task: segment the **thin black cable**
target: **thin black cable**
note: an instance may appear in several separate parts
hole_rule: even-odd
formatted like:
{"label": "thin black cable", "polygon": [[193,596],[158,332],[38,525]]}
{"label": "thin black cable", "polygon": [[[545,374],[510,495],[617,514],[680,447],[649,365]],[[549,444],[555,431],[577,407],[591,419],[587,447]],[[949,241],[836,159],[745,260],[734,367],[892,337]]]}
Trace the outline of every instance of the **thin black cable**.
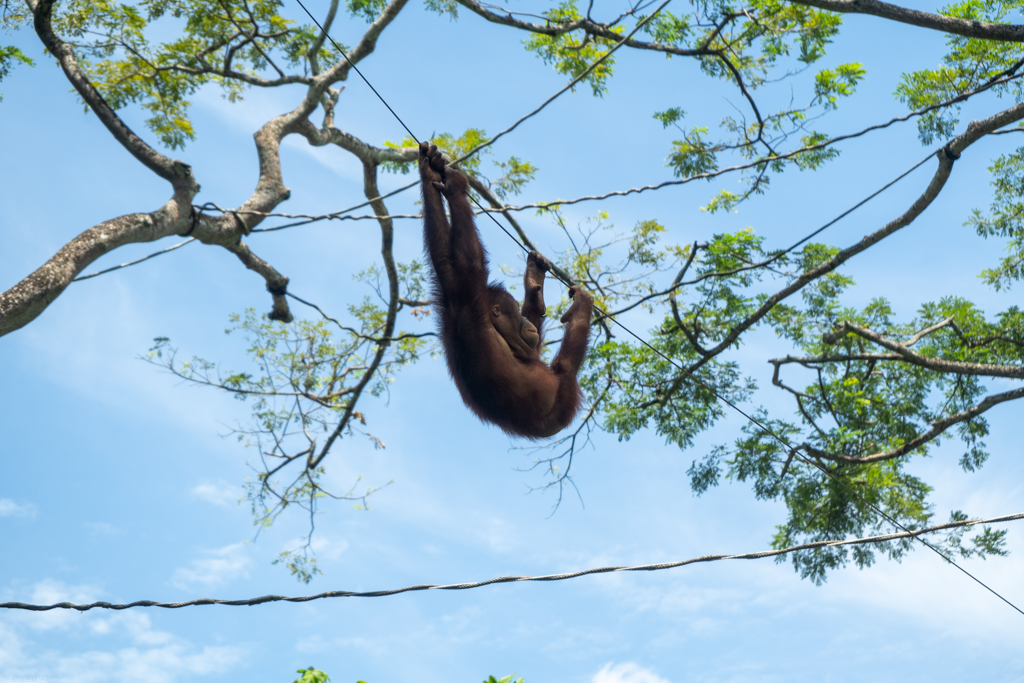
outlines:
{"label": "thin black cable", "polygon": [[302,8],[322,33],[330,40],[332,44],[366,84],[407,132],[418,144],[419,141],[409,128],[362,73],[355,64],[327,32],[305,6],[301,0],[296,0],[297,4]]}
{"label": "thin black cable", "polygon": [[566,580],[588,575],[622,572],[657,571],[693,564],[733,559],[758,559],[778,556],[796,551],[828,547],[886,542],[941,530],[1012,521],[1024,519],[1024,512],[982,520],[966,520],[949,522],[913,532],[896,533],[862,538],[812,542],[782,549],[750,552],[741,554],[724,554],[706,555],[686,560],[633,566],[610,566],[543,576],[504,576],[481,581],[453,584],[419,584],[395,589],[359,592],[349,591],[329,591],[309,596],[289,597],[277,595],[268,595],[250,599],[230,600],[206,598],[170,603],[144,600],[121,604],[116,604],[103,601],[84,604],[64,602],[46,605],[11,602],[0,603],[0,609],[16,609],[30,611],[47,611],[55,609],[70,609],[85,611],[98,608],[120,610],[136,607],[156,607],[174,609],[191,606],[218,604],[228,606],[252,606],[272,602],[289,602],[298,603],[327,598],[352,597],[383,597],[409,592],[433,590],[466,590],[494,584],[522,582],[550,582]]}
{"label": "thin black cable", "polygon": [[[690,374],[685,377],[706,390],[774,439],[800,461],[817,469],[859,499],[877,514],[904,532],[911,534],[910,530],[865,498],[858,492],[819,464],[801,455],[796,447],[755,418],[744,411],[694,375]],[[419,140],[339,46],[330,36],[300,0],[295,0],[309,17],[392,114],[418,144]],[[915,537],[919,541],[1023,616],[1024,611],[955,562],[944,553],[923,539]],[[610,320],[635,339],[682,372],[686,371],[679,363],[664,354],[602,309],[595,306]],[[878,191],[804,239],[809,239],[840,219],[855,210],[927,161],[933,155],[929,154],[922,161]],[[470,194],[470,198],[508,236],[524,251],[529,251],[516,237],[497,221],[493,214],[485,210],[478,200]],[[649,20],[656,12],[643,20]],[[625,43],[627,36],[619,44]],[[563,280],[554,273],[556,279]]]}
{"label": "thin black cable", "polygon": [[[297,4],[303,9],[314,23],[362,79],[411,137],[418,145],[420,141],[417,137],[366,78],[331,36],[325,31],[321,25],[300,0],[296,0]],[[520,246],[524,251],[528,251],[525,246],[489,213],[471,193],[470,197],[483,213],[487,214],[501,230]]]}
{"label": "thin black cable", "polygon": [[[457,161],[463,160],[474,153],[493,143],[497,138],[511,131],[523,121],[539,111],[564,92],[573,86],[605,60],[620,47],[635,33],[672,0],[666,0],[655,11],[641,20],[633,29],[608,51],[604,53],[585,70],[576,77],[571,82],[529,114],[487,142],[470,151]],[[361,72],[355,64],[316,19],[300,0],[295,0],[322,33],[326,37],[373,92],[417,144],[421,141],[417,137]],[[482,212],[486,215],[525,252],[530,251],[488,211],[481,204],[471,193],[469,196]],[[567,286],[571,285],[556,274],[552,274]],[[415,184],[413,183],[402,190]]]}
{"label": "thin black cable", "polygon": [[[758,267],[769,265],[834,224],[889,188],[918,168],[935,154],[930,152],[926,157],[903,173],[849,209],[787,248],[777,253],[767,260],[754,265]],[[368,205],[373,201],[386,199],[413,187],[421,181],[416,181],[370,200],[324,216],[312,216],[296,215],[290,217],[303,217],[303,221],[264,228],[253,228],[252,233],[277,231],[325,218],[343,220],[353,218],[343,215]],[[185,241],[138,259],[102,270],[74,278],[72,282],[88,279],[120,269],[138,264],[177,249],[195,240],[191,237]],[[474,196],[469,196],[483,212],[525,251],[525,246],[500,223],[493,218],[492,213],[502,213],[507,208],[483,208]],[[216,210],[226,214],[228,210],[208,202],[197,209]],[[566,282],[554,271],[550,275],[566,286],[572,285]],[[412,215],[390,215],[391,218],[406,217],[415,217]],[[260,212],[236,212],[258,215],[267,215]],[[368,215],[364,218],[381,218],[378,216]]]}
{"label": "thin black cable", "polygon": [[789,253],[801,245],[819,234],[829,227],[836,223],[891,187],[924,164],[934,156],[935,152],[930,152],[923,159],[882,187],[830,221],[792,245],[781,253]]}

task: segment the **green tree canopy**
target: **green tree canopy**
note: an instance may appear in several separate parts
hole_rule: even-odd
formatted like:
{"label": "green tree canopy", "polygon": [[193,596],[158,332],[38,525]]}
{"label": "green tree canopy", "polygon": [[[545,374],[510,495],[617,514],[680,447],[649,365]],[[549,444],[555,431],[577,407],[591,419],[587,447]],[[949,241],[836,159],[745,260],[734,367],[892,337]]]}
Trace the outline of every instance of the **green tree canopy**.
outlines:
{"label": "green tree canopy", "polygon": [[[731,93],[736,109],[718,120],[697,120],[680,106],[648,112],[671,134],[657,154],[666,160],[661,182],[576,198],[517,202],[537,173],[530,159],[495,160],[490,150],[498,136],[477,127],[437,133],[432,139],[469,174],[472,190],[528,249],[537,245],[515,216],[533,210],[566,231],[566,250],[550,256],[560,274],[593,292],[601,310],[582,381],[587,409],[571,431],[549,443],[536,460],[559,495],[572,480],[571,462],[593,429],[625,439],[649,429],[684,451],[737,405],[756,419],[709,453],[694,455],[690,486],[699,495],[724,479],[749,483],[756,497],[786,504],[773,546],[879,533],[891,527],[879,511],[911,530],[925,527],[937,512],[928,500],[932,487],[908,467],[947,439],[962,443],[961,469],[973,472],[987,460],[988,410],[1024,398],[1024,315],[1016,306],[992,313],[957,295],[921,302],[914,317],[899,317],[884,297],[853,308],[843,298],[857,283],[842,271],[845,262],[869,250],[886,250],[894,234],[927,218],[926,210],[952,183],[955,163],[983,140],[997,139],[990,168],[994,193],[963,220],[980,238],[1001,240],[1008,254],[979,275],[995,289],[1008,290],[1024,275],[1023,148],[1014,147],[1023,117],[1024,32],[1017,3],[971,0],[928,13],[870,0],[813,0],[644,4],[596,18],[587,4],[567,0],[537,16],[470,0],[427,0],[426,7],[471,31],[479,19],[506,27],[508,36],[578,86],[599,99],[613,87],[622,54],[645,51],[663,54],[689,78],[714,80]],[[318,19],[328,33],[344,22],[364,22],[353,45],[337,45],[277,0],[145,0],[136,3],[30,0],[26,9],[5,1],[5,28],[34,30],[86,106],[136,161],[171,185],[167,202],[149,213],[126,214],[83,229],[40,268],[0,295],[0,335],[29,324],[99,257],[125,244],[173,239],[225,248],[265,280],[273,304],[269,315],[246,310],[233,317],[229,332],[245,338],[253,364],[244,370],[221,370],[217,362],[200,358],[183,361],[167,338],[158,339],[148,358],[188,381],[216,387],[252,404],[252,424],[239,430],[243,442],[257,450],[260,462],[247,490],[256,522],[264,527],[295,506],[313,513],[324,496],[362,504],[382,482],[330,492],[321,481],[340,440],[366,437],[382,448],[387,436],[375,432],[364,399],[400,389],[399,369],[436,353],[423,262],[395,259],[393,217],[378,186],[379,172],[414,175],[415,140],[364,140],[342,125],[353,68],[371,58],[383,33],[408,9],[408,0],[334,0]],[[914,136],[914,121],[930,179],[919,195],[903,189],[904,210],[850,244],[823,244],[816,233],[782,246],[752,229],[707,234],[691,242],[667,230],[658,215],[618,229],[598,200],[726,177],[739,182],[706,197],[705,211],[721,215],[767,192],[782,175],[840,163],[844,144],[895,126]],[[321,220],[373,220],[381,237],[381,259],[359,272],[347,311],[311,310],[288,293],[289,277],[249,246],[257,233]],[[250,89],[286,88],[294,107],[254,130],[260,173],[248,199],[231,207],[212,201],[195,206],[201,171],[174,157],[199,143],[191,117],[192,97],[209,85],[241,108]],[[948,48],[940,66],[903,74],[895,94],[906,113],[837,133],[829,123],[868,76],[860,63],[822,65],[847,13],[869,14],[912,31],[942,32]],[[287,136],[352,155],[363,169],[363,203],[326,215],[297,217],[282,212],[290,196],[279,148]],[[849,561],[867,567],[878,551],[898,560],[913,544],[906,539],[876,547],[828,547],[794,554],[795,569],[815,582]],[[772,358],[774,394],[765,394],[738,360],[737,351],[757,330],[769,330],[792,347],[785,357]],[[967,540],[955,532],[936,544],[959,555],[1003,553],[1004,532],[983,530]],[[25,74],[30,60],[16,47],[0,47],[0,79]],[[647,315],[646,345],[616,330],[613,321],[630,312]],[[279,558],[302,581],[318,572],[306,546]],[[591,221],[573,231],[565,207],[588,202]],[[144,130],[132,130],[121,115],[133,107],[145,112]],[[548,314],[555,321],[569,301],[564,298]],[[295,320],[297,303],[313,318]],[[966,106],[977,118],[961,120]]]}

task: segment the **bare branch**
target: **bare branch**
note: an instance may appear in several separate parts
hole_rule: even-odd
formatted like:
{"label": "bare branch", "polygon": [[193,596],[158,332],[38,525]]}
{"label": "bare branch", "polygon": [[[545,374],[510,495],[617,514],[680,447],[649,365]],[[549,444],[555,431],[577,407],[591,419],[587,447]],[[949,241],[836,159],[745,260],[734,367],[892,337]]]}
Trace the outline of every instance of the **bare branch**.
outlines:
{"label": "bare branch", "polygon": [[310,454],[307,463],[307,470],[313,470],[323,461],[333,444],[348,426],[355,411],[355,407],[363,391],[376,372],[391,342],[399,305],[399,292],[398,275],[393,253],[393,223],[388,217],[387,207],[379,196],[377,181],[377,166],[372,163],[364,162],[364,192],[380,218],[382,245],[382,254],[389,283],[388,311],[383,331],[377,344],[377,350],[365,373],[351,394],[351,398],[337,425],[325,442],[318,455]]}
{"label": "bare branch", "polygon": [[269,319],[287,323],[292,321],[293,317],[289,309],[286,296],[289,279],[280,274],[268,263],[254,254],[244,242],[240,241],[235,245],[226,248],[235,254],[244,265],[264,278],[267,290],[271,293],[273,300],[273,308],[268,315]]}
{"label": "bare branch", "polygon": [[310,64],[311,72],[314,76],[319,75],[320,71],[318,56],[319,51],[323,46],[327,38],[334,21],[339,3],[338,0],[331,0],[327,15],[322,24],[322,32],[321,30],[307,52],[307,58]]}
{"label": "bare branch", "polygon": [[[715,54],[716,50],[704,48],[688,49],[656,42],[637,41],[631,38],[636,29],[625,38],[611,28],[616,22],[605,24],[588,19],[580,19],[562,24],[540,24],[519,20],[510,15],[505,16],[489,11],[474,0],[455,0],[460,4],[490,22],[504,25],[538,34],[556,36],[575,31],[582,30],[588,35],[600,37],[612,41],[622,41],[623,45],[634,48],[655,51],[680,56],[703,56]],[[644,23],[660,11],[669,2],[665,2],[639,23]],[[627,12],[620,16],[620,20],[633,12]]]}

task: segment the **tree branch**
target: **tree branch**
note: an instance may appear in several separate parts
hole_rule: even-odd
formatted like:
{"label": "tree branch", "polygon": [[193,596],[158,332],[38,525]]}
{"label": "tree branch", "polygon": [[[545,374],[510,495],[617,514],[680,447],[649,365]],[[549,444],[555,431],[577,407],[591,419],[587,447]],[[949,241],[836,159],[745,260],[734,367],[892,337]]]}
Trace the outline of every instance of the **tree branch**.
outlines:
{"label": "tree branch", "polygon": [[[474,0],[455,0],[461,5],[490,22],[504,25],[530,32],[554,37],[582,29],[587,35],[600,37],[610,41],[622,41],[623,46],[660,52],[678,56],[704,56],[717,54],[717,50],[702,48],[683,48],[656,42],[639,41],[628,37],[624,40],[621,34],[611,29],[616,22],[606,24],[594,21],[588,18],[554,25],[547,23],[543,25],[516,19],[510,15],[505,16],[489,11]],[[657,13],[656,11],[641,20],[641,25]],[[620,19],[627,15],[621,15]]]}
{"label": "tree branch", "polygon": [[200,188],[188,165],[160,154],[134,133],[116,114],[77,64],[72,48],[53,33],[51,21],[54,0],[41,0],[32,7],[36,31],[45,46],[58,59],[67,78],[116,140],[149,169],[172,184],[174,195],[164,206],[154,212],[129,214],[106,221],[84,231],[63,247],[41,267],[0,296],[0,336],[20,328],[41,314],[87,266],[105,254],[125,244],[155,241],[174,234],[186,234],[206,244],[217,244],[236,254],[246,266],[263,276],[274,299],[272,319],[290,321],[291,317],[284,294],[287,280],[239,240],[263,219],[263,215],[290,196],[282,180],[279,153],[279,142],[294,124],[294,114],[274,118],[255,134],[261,175],[253,195],[236,211],[214,218],[193,210],[191,201]]}
{"label": "tree branch", "polygon": [[709,355],[694,362],[674,380],[666,395],[674,393],[685,380],[694,372],[737,341],[740,335],[761,320],[779,303],[817,279],[833,271],[851,258],[912,223],[934,200],[942,190],[951,173],[954,162],[966,148],[989,133],[1024,118],[1024,103],[1019,103],[982,121],[972,121],[965,132],[952,140],[936,154],[938,166],[927,188],[904,213],[878,230],[864,237],[860,242],[844,249],[830,259],[797,277],[793,282],[764,300],[755,312],[733,327],[718,345],[708,350]]}
{"label": "tree branch", "polygon": [[[911,364],[937,372],[966,375],[1024,379],[1024,366],[993,365],[953,361],[923,356],[909,349],[909,345],[916,342],[923,333],[917,335],[904,345],[884,337],[873,331],[848,321],[837,323],[835,330],[824,335],[822,340],[827,344],[835,344],[844,336],[851,333],[868,340],[892,352],[901,359]],[[948,324],[948,319],[926,331]]]}
{"label": "tree branch", "polygon": [[35,31],[49,52],[56,57],[68,79],[82,98],[121,145],[149,169],[172,184],[176,194],[180,191],[189,194],[189,201],[199,190],[199,186],[192,176],[191,168],[183,162],[162,155],[140,138],[125,124],[88,79],[78,64],[71,47],[57,36],[52,29],[52,11],[55,0],[39,0],[33,8]]}
{"label": "tree branch", "polygon": [[[393,335],[398,308],[400,304],[398,276],[393,254],[393,225],[386,206],[380,197],[377,182],[377,166],[372,163],[364,162],[364,194],[371,202],[373,209],[380,217],[382,244],[382,255],[389,282],[389,296],[387,314],[383,331],[377,344],[377,350],[365,373],[353,391],[344,413],[338,423],[321,448],[319,455],[310,454],[307,463],[307,470],[314,470],[326,456],[334,443],[348,425],[355,411],[355,407],[363,391],[376,372],[389,346]],[[395,0],[403,2],[407,0]]]}
{"label": "tree branch", "polygon": [[0,337],[26,325],[42,313],[66,288],[83,269],[103,255],[125,244],[153,241],[185,230],[188,224],[189,204],[187,200],[183,202],[176,197],[168,202],[160,209],[151,213],[136,213],[118,217],[89,228],[71,240],[42,266],[0,296]]}
{"label": "tree branch", "polygon": [[874,0],[789,0],[795,4],[804,5],[839,13],[855,13],[872,15],[903,23],[940,31],[946,33],[981,39],[1015,42],[1024,41],[1024,26],[1017,25],[982,22],[924,12]]}
{"label": "tree branch", "polygon": [[888,460],[903,456],[939,436],[953,425],[973,419],[998,404],[1024,397],[1024,387],[988,396],[978,404],[959,413],[931,423],[932,428],[894,449],[862,457],[826,452],[805,443],[800,446],[814,457],[834,461],[864,464]]}

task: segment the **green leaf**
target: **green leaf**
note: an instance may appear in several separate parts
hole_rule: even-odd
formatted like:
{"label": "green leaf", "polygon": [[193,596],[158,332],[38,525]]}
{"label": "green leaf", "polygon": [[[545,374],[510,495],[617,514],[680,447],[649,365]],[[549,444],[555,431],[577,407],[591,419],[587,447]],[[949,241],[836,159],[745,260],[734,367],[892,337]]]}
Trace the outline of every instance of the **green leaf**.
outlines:
{"label": "green leaf", "polygon": [[325,673],[311,666],[307,669],[300,669],[296,671],[303,675],[292,683],[328,683],[330,680],[329,676]]}
{"label": "green leaf", "polygon": [[[19,48],[12,46],[0,46],[0,82],[9,75],[11,69],[18,63],[30,66],[34,66],[34,61],[25,55]],[[0,95],[0,101],[2,101],[2,95]]]}
{"label": "green leaf", "polygon": [[[581,31],[569,31],[555,35],[533,34],[524,41],[526,49],[537,54],[547,64],[553,64],[557,72],[575,78],[585,72],[587,68],[609,50],[617,41],[602,37],[585,34]],[[614,71],[615,57],[611,55],[580,81],[590,85],[595,96],[602,96],[607,90],[607,82]],[[548,25],[562,25],[576,21],[582,18],[574,0],[563,0],[556,8],[543,12]],[[611,27],[614,32],[622,32],[621,26]]]}

